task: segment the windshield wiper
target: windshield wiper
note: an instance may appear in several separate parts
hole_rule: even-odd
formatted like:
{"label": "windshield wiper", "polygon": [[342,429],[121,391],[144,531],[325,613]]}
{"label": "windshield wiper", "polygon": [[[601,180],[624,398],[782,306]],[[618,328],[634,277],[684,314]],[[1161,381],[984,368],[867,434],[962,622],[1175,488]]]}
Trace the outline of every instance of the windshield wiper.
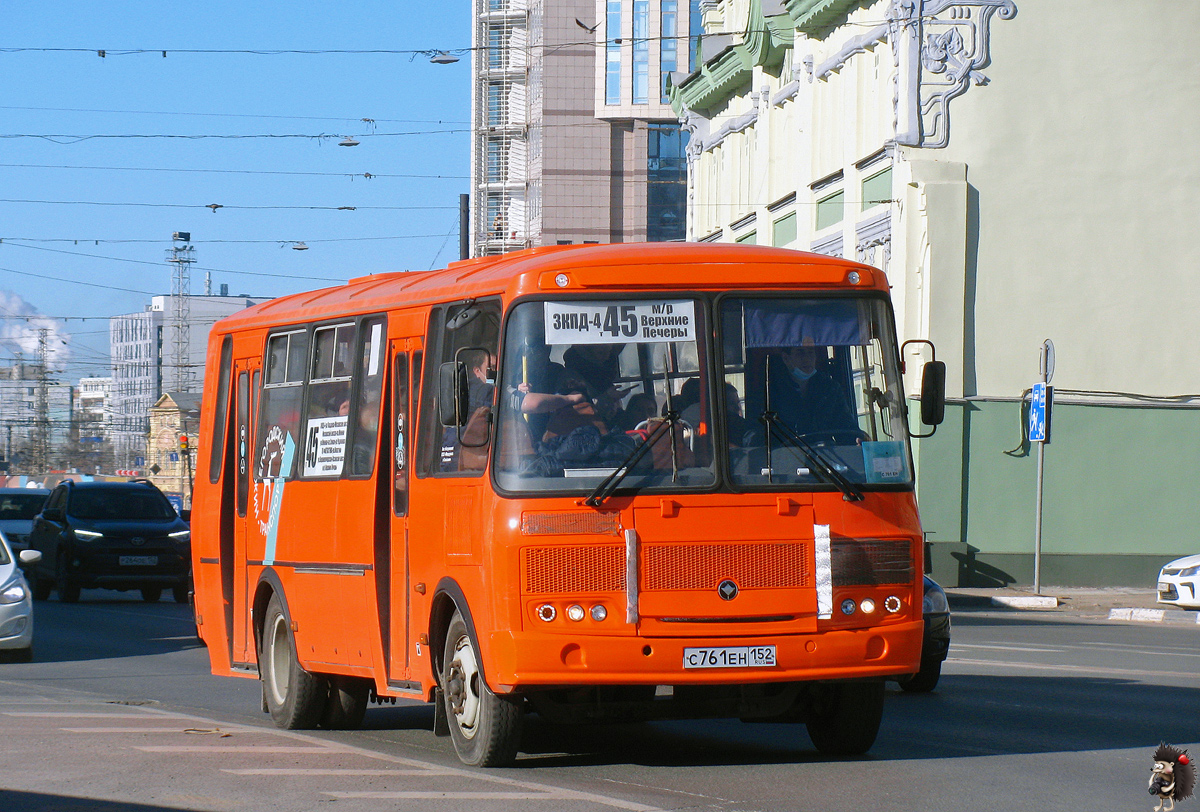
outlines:
{"label": "windshield wiper", "polygon": [[[647,437],[645,441],[632,450],[627,456],[597,487],[584,502],[588,506],[599,507],[612,493],[635,466],[652,448],[664,434],[673,434],[674,426],[680,415],[678,411],[670,410],[665,414],[665,419],[657,424]],[[673,468],[676,473],[678,469],[673,463]]]}
{"label": "windshield wiper", "polygon": [[850,480],[835,468],[819,450],[788,426],[772,411],[763,411],[761,419],[767,426],[768,473],[772,471],[770,466],[771,428],[774,428],[785,442],[801,452],[813,467],[828,481],[835,485],[843,492],[846,501],[861,501],[864,497],[863,492]]}

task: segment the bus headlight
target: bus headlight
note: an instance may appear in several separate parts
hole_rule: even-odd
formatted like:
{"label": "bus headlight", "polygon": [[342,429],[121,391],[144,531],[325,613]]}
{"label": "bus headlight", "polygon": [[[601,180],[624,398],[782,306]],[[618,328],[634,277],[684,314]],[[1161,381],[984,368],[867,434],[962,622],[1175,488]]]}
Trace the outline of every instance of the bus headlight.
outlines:
{"label": "bus headlight", "polygon": [[557,617],[557,611],[552,604],[547,603],[537,607],[536,612],[538,618],[545,622],[551,622]]}
{"label": "bus headlight", "polygon": [[585,610],[581,605],[573,604],[568,607],[566,611],[567,616],[571,621],[578,622],[583,620],[585,616]]}
{"label": "bus headlight", "polygon": [[856,604],[854,600],[848,598],[843,600],[840,607],[843,614],[848,616],[853,615],[856,610]]}
{"label": "bus headlight", "polygon": [[874,600],[870,598],[865,598],[860,602],[859,607],[864,614],[869,614],[873,613],[876,607]]}
{"label": "bus headlight", "polygon": [[607,610],[605,606],[598,604],[591,607],[590,613],[593,620],[597,622],[605,620],[607,616]]}

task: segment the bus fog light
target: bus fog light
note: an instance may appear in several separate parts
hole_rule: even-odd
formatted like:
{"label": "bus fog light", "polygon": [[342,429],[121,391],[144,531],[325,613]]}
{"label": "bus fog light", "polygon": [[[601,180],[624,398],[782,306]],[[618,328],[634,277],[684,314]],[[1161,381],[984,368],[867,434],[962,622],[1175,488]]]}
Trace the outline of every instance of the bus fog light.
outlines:
{"label": "bus fog light", "polygon": [[866,598],[861,601],[860,606],[861,611],[865,614],[870,614],[874,612],[876,607],[875,603],[871,598]]}
{"label": "bus fog light", "polygon": [[578,622],[582,620],[585,616],[585,609],[581,606],[576,604],[568,607],[566,611],[567,616],[571,621]]}
{"label": "bus fog light", "polygon": [[599,622],[605,620],[607,616],[607,609],[602,605],[597,604],[591,607],[590,613],[593,620]]}
{"label": "bus fog light", "polygon": [[886,598],[884,602],[884,607],[887,612],[894,613],[899,612],[902,606],[902,602],[898,596],[892,595]]}
{"label": "bus fog light", "polygon": [[557,611],[552,604],[543,604],[536,609],[536,613],[539,619],[546,622],[552,622],[556,617]]}
{"label": "bus fog light", "polygon": [[856,602],[852,599],[845,599],[841,604],[841,612],[845,615],[849,616],[854,614],[856,610]]}

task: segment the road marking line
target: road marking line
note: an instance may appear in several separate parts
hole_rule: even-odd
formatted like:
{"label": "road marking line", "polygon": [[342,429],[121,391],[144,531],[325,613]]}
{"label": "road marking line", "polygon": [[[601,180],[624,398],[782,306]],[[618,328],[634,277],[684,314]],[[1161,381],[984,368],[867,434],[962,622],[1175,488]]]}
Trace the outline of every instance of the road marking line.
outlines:
{"label": "road marking line", "polygon": [[961,644],[956,642],[952,642],[952,646],[957,649],[982,649],[1012,651],[1030,652],[1035,653],[1065,653],[1065,649],[1059,648],[1046,648],[1024,647],[1008,645],[966,644]]}
{"label": "road marking line", "polygon": [[[482,774],[472,770],[450,768],[430,762],[388,754],[353,745],[344,745],[338,748],[302,747],[273,749],[265,747],[224,747],[218,746],[191,748],[200,752],[278,752],[327,753],[343,755],[358,755],[375,761],[429,769],[432,774],[457,776],[467,779],[541,793],[553,793],[553,797],[563,800],[573,800],[637,812],[666,812],[662,808],[588,792],[568,790],[535,782]],[[269,734],[275,737],[297,741],[312,742],[312,737],[298,732],[247,727],[243,730]],[[215,725],[215,721],[206,717],[180,714],[148,708],[149,713],[183,717],[193,722]],[[179,747],[136,747],[132,749],[150,752],[184,752],[190,749]]]}
{"label": "road marking line", "polygon": [[[157,717],[145,712],[116,712],[106,713],[102,712],[92,713],[85,712],[81,713],[61,712],[3,712],[3,715],[18,717],[49,718],[69,718],[73,719],[94,718],[117,719],[140,719],[145,720]],[[187,719],[183,715],[172,718]]]}
{"label": "road marking line", "polygon": [[1143,679],[1165,677],[1174,677],[1196,679],[1198,674],[1194,672],[1150,671],[1144,669],[1132,669],[1100,668],[1088,666],[1060,665],[994,660],[978,660],[950,657],[947,662],[969,665],[980,665],[1007,668],[1018,668],[1034,670],[1061,671],[1071,673],[1101,674],[1133,677]]}
{"label": "road marking line", "polygon": [[352,768],[330,769],[261,768],[263,769],[220,769],[221,772],[237,775],[250,776],[403,776],[438,776],[451,775],[451,772],[434,768],[428,769],[364,769]]}
{"label": "road marking line", "polygon": [[469,800],[536,800],[559,801],[565,800],[562,796],[549,793],[528,792],[524,793],[514,792],[423,791],[369,791],[349,792],[324,792],[320,794],[342,799],[360,798],[365,799],[446,799]]}
{"label": "road marking line", "polygon": [[661,812],[661,808],[584,793],[578,793],[566,790],[558,791],[551,790],[546,792],[439,792],[435,791],[359,792],[326,792],[322,794],[341,799],[361,798],[366,799],[434,799],[476,800],[531,800],[556,801],[583,800],[638,812]]}
{"label": "road marking line", "polygon": [[59,729],[63,731],[77,733],[94,733],[113,734],[166,733],[179,734],[183,735],[187,732],[177,727],[173,728],[157,727],[84,727],[78,728],[64,727]]}
{"label": "road marking line", "polygon": [[211,745],[209,746],[134,746],[133,749],[145,752],[168,753],[210,753],[215,754],[238,753],[307,753],[321,755],[343,755],[354,753],[351,749],[335,747],[266,745],[259,746],[251,745],[246,746],[232,745]]}

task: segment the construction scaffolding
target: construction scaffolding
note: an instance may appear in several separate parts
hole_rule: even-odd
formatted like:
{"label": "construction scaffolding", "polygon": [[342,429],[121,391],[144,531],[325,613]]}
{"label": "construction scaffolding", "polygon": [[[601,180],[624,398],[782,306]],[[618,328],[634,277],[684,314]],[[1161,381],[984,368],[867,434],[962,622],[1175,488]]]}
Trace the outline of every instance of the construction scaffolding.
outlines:
{"label": "construction scaffolding", "polygon": [[539,65],[540,44],[530,40],[540,36],[540,0],[475,0],[473,123],[471,247],[473,256],[497,254],[530,246],[540,230],[540,151],[539,102],[529,92],[540,93]]}

